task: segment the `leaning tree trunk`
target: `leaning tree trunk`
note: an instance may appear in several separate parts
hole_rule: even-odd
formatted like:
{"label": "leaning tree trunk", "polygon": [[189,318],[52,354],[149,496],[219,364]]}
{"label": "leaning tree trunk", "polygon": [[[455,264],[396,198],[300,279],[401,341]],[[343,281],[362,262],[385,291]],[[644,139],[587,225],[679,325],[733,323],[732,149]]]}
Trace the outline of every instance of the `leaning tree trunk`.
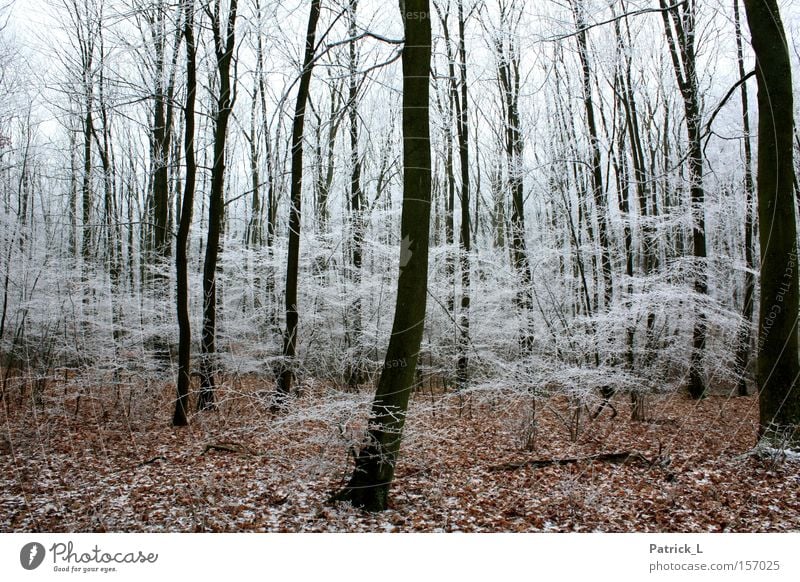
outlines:
{"label": "leaning tree trunk", "polygon": [[333,497],[371,511],[379,511],[387,508],[389,491],[394,475],[423,333],[426,307],[431,186],[431,163],[429,121],[429,81],[431,54],[431,30],[428,0],[406,0],[402,12],[405,28],[405,45],[403,49],[403,105],[404,184],[401,235],[400,271],[393,326],[384,366],[372,406],[368,443],[356,455],[354,472],[347,486]]}
{"label": "leaning tree trunk", "polygon": [[184,143],[186,163],[186,175],[180,213],[176,245],[177,316],[179,329],[177,395],[176,405],[172,422],[175,427],[188,425],[187,414],[191,372],[191,328],[189,311],[188,264],[187,251],[195,189],[196,165],[194,146],[195,112],[195,102],[197,82],[196,73],[196,50],[193,25],[194,17],[194,0],[188,0],[185,4],[185,16],[184,33],[186,40],[186,77],[187,91],[185,111],[185,129]]}
{"label": "leaning tree trunk", "polygon": [[797,238],[793,186],[794,175],[792,143],[793,119],[793,98],[790,60],[787,41],[776,0],[744,0],[757,64],[759,123],[757,183],[761,264],[761,289],[757,359],[757,383],[759,390],[760,418],[760,435],[765,442],[774,446],[800,446],[800,401],[798,345],[798,279]]}
{"label": "leaning tree trunk", "polygon": [[303,151],[303,140],[305,112],[312,72],[315,47],[316,28],[320,13],[320,0],[312,0],[306,38],[303,67],[298,92],[293,123],[292,140],[291,181],[289,227],[289,236],[285,293],[286,325],[283,342],[283,360],[277,374],[277,383],[276,406],[280,409],[284,404],[287,396],[291,393],[294,376],[294,361],[297,343],[297,331],[299,316],[297,304],[302,191]]}

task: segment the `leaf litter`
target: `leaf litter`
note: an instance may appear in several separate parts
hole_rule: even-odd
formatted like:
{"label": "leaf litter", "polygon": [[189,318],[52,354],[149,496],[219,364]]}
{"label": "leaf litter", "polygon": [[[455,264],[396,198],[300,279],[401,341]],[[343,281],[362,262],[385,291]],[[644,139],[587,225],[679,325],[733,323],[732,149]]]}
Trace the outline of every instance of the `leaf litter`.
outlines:
{"label": "leaf litter", "polygon": [[148,413],[127,411],[113,396],[100,392],[80,405],[59,391],[44,395],[40,405],[7,397],[0,413],[0,530],[8,532],[697,532],[783,532],[800,530],[800,464],[793,455],[757,455],[758,406],[756,397],[712,396],[698,402],[677,394],[650,395],[648,421],[633,422],[623,396],[615,399],[616,419],[606,412],[595,418],[561,394],[539,399],[534,427],[529,412],[530,396],[516,394],[459,396],[417,394],[413,399],[388,511],[377,514],[364,513],[345,504],[328,504],[328,497],[346,482],[363,435],[371,395],[368,391],[353,393],[317,386],[292,402],[289,413],[274,416],[252,390],[220,388],[218,411],[193,415],[189,428],[169,427],[170,387],[149,403]]}

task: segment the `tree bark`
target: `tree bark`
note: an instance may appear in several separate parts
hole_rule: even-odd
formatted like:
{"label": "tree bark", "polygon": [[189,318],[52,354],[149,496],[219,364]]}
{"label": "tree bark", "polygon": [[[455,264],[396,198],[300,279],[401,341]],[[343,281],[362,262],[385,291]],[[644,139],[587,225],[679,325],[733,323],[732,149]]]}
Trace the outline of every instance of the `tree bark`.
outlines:
{"label": "tree bark", "polygon": [[[152,235],[148,242],[150,247],[147,259],[156,267],[154,279],[163,279],[159,264],[166,262],[169,257],[171,249],[171,241],[169,219],[169,158],[172,140],[174,108],[173,106],[174,80],[181,37],[179,28],[175,31],[170,71],[166,71],[166,53],[165,7],[162,0],[150,9],[155,13],[148,16],[152,29],[152,35],[155,46],[155,93],[151,145],[153,171],[152,186],[148,219],[152,222],[148,227]],[[167,81],[166,88],[164,84],[165,76]]]}
{"label": "tree bark", "polygon": [[[740,396],[747,396],[746,370],[750,356],[752,328],[754,309],[754,296],[755,284],[753,248],[754,219],[753,214],[753,203],[755,191],[752,169],[752,153],[748,95],[746,83],[742,83],[740,91],[742,104],[742,115],[744,135],[744,175],[745,203],[744,238],[745,272],[744,293],[741,316],[742,320],[738,336],[738,342],[735,359],[737,382],[737,391]],[[745,78],[745,72],[742,43],[741,23],[739,5],[739,0],[734,0],[734,18],[738,66],[740,78]]]}
{"label": "tree bark", "polygon": [[231,86],[230,70],[235,42],[235,24],[237,9],[237,0],[231,0],[225,30],[221,31],[219,0],[215,5],[214,13],[210,14],[214,36],[214,44],[220,87],[217,99],[217,110],[214,122],[214,139],[207,242],[203,271],[203,323],[201,343],[201,364],[200,368],[201,383],[198,401],[198,410],[208,410],[215,407],[214,355],[216,350],[217,274],[218,259],[225,206],[224,200],[225,154],[228,121],[232,110],[233,102]]}
{"label": "tree bark", "polygon": [[[600,248],[604,296],[603,308],[610,308],[613,298],[613,283],[608,231],[608,215],[603,184],[602,162],[591,83],[591,66],[589,60],[588,43],[585,19],[583,13],[583,5],[577,1],[573,0],[572,8],[576,23],[578,50],[581,63],[586,121],[589,136],[591,151],[591,185],[598,225],[598,240]],[[598,303],[596,311],[601,311],[602,307]]]}
{"label": "tree bark", "polygon": [[[688,138],[688,163],[690,186],[693,250],[695,265],[694,291],[699,296],[707,295],[706,250],[703,173],[704,160],[701,142],[701,116],[695,54],[696,27],[695,22],[695,0],[690,0],[685,4],[668,7],[666,0],[660,0],[665,30],[677,82],[683,99]],[[688,392],[694,399],[705,397],[706,389],[703,368],[707,329],[707,316],[700,306],[696,306],[692,338],[692,351],[690,360]]]}
{"label": "tree bark", "polygon": [[[495,48],[497,55],[498,80],[505,117],[504,121],[503,136],[507,167],[511,204],[510,231],[511,259],[512,265],[517,275],[518,289],[515,298],[515,303],[524,320],[519,340],[520,348],[524,354],[529,353],[533,346],[534,337],[530,317],[532,305],[532,275],[527,252],[524,204],[523,160],[524,146],[520,126],[519,102],[520,92],[519,65],[520,61],[519,47],[515,44],[515,38],[512,34],[507,40],[502,37],[495,38]],[[502,246],[503,228],[505,224],[505,214],[503,201],[499,200],[497,208],[498,238],[497,246]],[[500,17],[500,27],[510,26],[512,21],[519,22],[516,18],[502,10]]]}
{"label": "tree bark", "polygon": [[291,159],[291,179],[288,252],[285,294],[286,324],[283,341],[283,358],[277,375],[276,398],[275,404],[279,408],[285,404],[286,397],[291,393],[294,376],[294,359],[296,355],[298,321],[299,317],[297,304],[302,191],[303,151],[303,138],[306,106],[309,92],[315,47],[316,28],[320,13],[320,0],[312,0],[307,29],[304,58],[293,121]]}
{"label": "tree bark", "polygon": [[[468,105],[467,71],[465,41],[465,23],[463,11],[463,0],[458,1],[458,18],[459,38],[458,47],[459,73],[458,84],[461,92],[456,102],[457,124],[461,180],[461,219],[459,240],[460,246],[461,294],[459,328],[458,356],[456,370],[457,389],[464,390],[468,384],[469,364],[468,352],[470,340],[469,332],[470,320],[471,252],[470,189],[469,157]],[[451,82],[456,83],[455,76]]]}
{"label": "tree bark", "polygon": [[793,186],[794,173],[792,143],[793,119],[793,99],[791,69],[787,40],[776,0],[744,0],[757,64],[759,123],[757,184],[761,265],[761,294],[759,314],[759,335],[757,355],[757,383],[759,390],[760,418],[760,436],[772,446],[800,446],[800,401],[798,345],[798,280],[797,235]]}
{"label": "tree bark", "polygon": [[405,43],[402,54],[403,72],[403,145],[404,185],[401,224],[401,256],[398,289],[393,326],[385,361],[372,407],[368,443],[356,454],[354,471],[348,485],[333,497],[370,511],[378,511],[387,509],[390,488],[394,475],[411,391],[413,387],[425,320],[427,288],[429,229],[431,193],[431,165],[429,111],[429,82],[431,55],[431,28],[429,0],[406,0],[401,9],[405,30]]}
{"label": "tree bark", "polygon": [[185,112],[184,144],[186,163],[186,176],[180,214],[176,245],[176,272],[177,290],[176,301],[179,332],[178,359],[177,398],[172,424],[176,426],[184,426],[188,424],[187,416],[189,391],[191,378],[191,328],[189,312],[188,265],[188,241],[194,201],[196,173],[196,163],[194,146],[195,106],[197,82],[196,73],[196,49],[194,35],[194,0],[187,0],[184,5],[185,13],[184,35],[186,40],[186,75],[187,92]]}
{"label": "tree bark", "polygon": [[[347,374],[348,385],[353,389],[365,379],[362,348],[362,310],[360,289],[365,222],[363,214],[365,210],[364,194],[361,183],[362,168],[359,147],[358,92],[359,85],[357,72],[359,57],[356,47],[356,40],[349,42],[348,63],[348,109],[350,148],[350,187],[349,191],[352,235],[351,250],[353,273],[354,296],[351,315],[348,319],[350,326],[348,333],[348,340],[351,351]],[[349,0],[348,15],[349,35],[353,40],[357,36],[356,23],[357,0]]]}

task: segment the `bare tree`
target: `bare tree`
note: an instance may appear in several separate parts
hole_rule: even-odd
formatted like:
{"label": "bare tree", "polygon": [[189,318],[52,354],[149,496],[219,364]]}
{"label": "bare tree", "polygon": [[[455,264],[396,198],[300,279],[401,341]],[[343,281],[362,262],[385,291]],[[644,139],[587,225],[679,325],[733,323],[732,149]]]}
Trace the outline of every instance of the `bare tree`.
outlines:
{"label": "bare tree", "polygon": [[[695,261],[694,292],[701,297],[707,295],[708,289],[706,269],[705,196],[703,183],[704,159],[701,141],[702,137],[702,120],[696,58],[696,0],[689,0],[669,6],[666,0],[659,0],[666,35],[677,83],[683,100],[688,137],[688,156],[692,225],[693,254]],[[702,307],[697,305],[695,309],[695,318],[692,337],[692,351],[689,372],[689,394],[694,398],[702,398],[706,392],[705,380],[703,370],[703,355],[705,350],[707,330],[707,317]]]}
{"label": "bare tree", "polygon": [[509,227],[512,265],[517,274],[518,286],[515,301],[525,320],[519,343],[525,354],[532,350],[534,337],[530,319],[532,306],[532,276],[526,241],[524,173],[523,163],[524,149],[524,140],[521,128],[520,103],[520,87],[521,81],[520,64],[521,58],[518,33],[522,12],[516,3],[503,0],[499,4],[499,15],[498,30],[494,31],[493,40],[503,118],[503,132],[501,139],[506,159],[507,178],[497,195],[495,216],[497,244],[502,247],[506,220],[505,205],[506,196],[511,200],[511,214]]}
{"label": "bare tree", "polygon": [[355,466],[349,483],[333,497],[374,512],[387,509],[389,492],[394,476],[410,395],[413,387],[425,320],[427,293],[428,252],[431,190],[431,166],[429,108],[431,41],[430,5],[428,0],[406,0],[400,4],[406,36],[402,55],[403,67],[403,132],[404,154],[403,207],[401,221],[401,265],[393,325],[384,364],[371,410],[368,441],[355,457]]}
{"label": "bare tree", "polygon": [[176,26],[171,31],[168,13],[170,8],[163,0],[157,0],[141,6],[136,6],[136,15],[144,21],[141,28],[146,30],[145,46],[153,48],[147,64],[151,70],[152,97],[152,123],[150,139],[151,174],[149,195],[147,201],[147,218],[144,255],[145,260],[155,267],[154,278],[160,279],[164,276],[156,263],[165,264],[169,257],[172,243],[169,220],[169,160],[173,135],[175,85],[179,48],[182,38],[180,26]]}
{"label": "bare tree", "polygon": [[224,199],[225,161],[227,129],[235,95],[232,89],[230,72],[235,44],[235,29],[238,0],[230,0],[226,22],[223,29],[221,0],[216,0],[213,7],[206,10],[211,23],[219,84],[214,122],[213,160],[210,193],[207,243],[203,271],[203,322],[201,346],[202,350],[200,371],[201,381],[198,409],[205,410],[213,408],[215,384],[213,359],[216,349],[217,279],[218,258],[220,247],[220,238],[225,207]]}
{"label": "bare tree", "polygon": [[757,360],[757,381],[759,392],[761,437],[772,446],[800,446],[800,386],[800,361],[798,357],[798,324],[799,310],[797,228],[795,215],[793,149],[793,94],[791,66],[786,35],[776,0],[744,0],[757,65],[759,119],[758,140],[758,200],[761,265],[761,290]]}
{"label": "bare tree", "polygon": [[[359,56],[356,39],[357,34],[356,23],[358,0],[348,0],[348,33],[351,39],[348,45],[348,94],[347,105],[348,111],[350,158],[349,205],[352,234],[351,248],[352,264],[354,271],[353,282],[356,287],[361,283],[365,222],[366,202],[362,184],[362,164],[359,146],[359,121],[358,100],[361,81],[358,74]],[[348,342],[352,349],[347,377],[348,384],[353,387],[362,382],[364,377],[362,343],[362,308],[360,295],[357,289],[352,305],[352,312],[348,320],[352,324],[348,334]]]}
{"label": "bare tree", "polygon": [[283,341],[283,359],[277,374],[277,383],[276,406],[280,409],[285,403],[286,397],[291,393],[294,376],[294,359],[296,355],[298,322],[299,316],[297,303],[298,289],[299,254],[301,219],[303,156],[303,139],[306,107],[314,61],[316,29],[320,13],[320,0],[312,0],[310,8],[305,44],[305,52],[295,108],[292,135],[291,166],[291,188],[289,226],[289,243],[285,292],[286,324]]}
{"label": "bare tree", "polygon": [[[742,318],[735,357],[736,373],[738,384],[737,390],[740,396],[747,396],[747,385],[745,375],[751,351],[751,342],[754,308],[755,281],[753,248],[754,222],[754,207],[755,189],[752,166],[752,152],[748,89],[746,83],[741,83],[742,120],[743,124],[745,209],[744,232],[745,273],[744,292],[741,314]],[[745,79],[745,74],[739,0],[734,0],[734,21],[737,51],[737,60],[740,79]]]}
{"label": "bare tree", "polygon": [[186,42],[186,102],[185,107],[184,146],[186,165],[186,173],[180,213],[176,245],[177,314],[179,330],[177,384],[177,399],[172,424],[176,426],[184,426],[188,424],[187,416],[189,391],[191,380],[191,326],[189,313],[188,250],[188,240],[193,210],[196,178],[195,137],[195,106],[197,87],[197,78],[196,49],[194,33],[194,0],[184,0],[184,35]]}
{"label": "bare tree", "polygon": [[[468,381],[469,316],[470,302],[472,237],[470,209],[470,184],[467,71],[465,35],[465,20],[462,0],[459,0],[457,6],[457,26],[459,34],[455,52],[452,47],[449,28],[450,2],[443,10],[435,4],[442,26],[448,64],[449,106],[446,110],[453,116],[445,121],[447,128],[445,132],[446,145],[446,175],[448,186],[447,223],[449,235],[452,228],[452,206],[455,181],[453,165],[450,124],[455,122],[460,174],[460,205],[459,256],[461,292],[460,309],[457,320],[458,331],[456,373],[456,385],[459,390],[464,389]],[[458,60],[458,73],[456,73],[456,60]],[[448,263],[448,269],[452,268],[452,263]],[[453,288],[457,285],[454,279]]]}

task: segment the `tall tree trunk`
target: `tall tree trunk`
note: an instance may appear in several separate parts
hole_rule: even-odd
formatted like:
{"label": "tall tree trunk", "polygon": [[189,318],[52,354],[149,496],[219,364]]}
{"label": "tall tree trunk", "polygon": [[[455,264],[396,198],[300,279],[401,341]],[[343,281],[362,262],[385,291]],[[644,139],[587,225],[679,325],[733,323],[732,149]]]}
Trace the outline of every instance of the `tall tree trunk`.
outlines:
{"label": "tall tree trunk", "polygon": [[220,82],[216,116],[214,120],[214,139],[207,242],[203,271],[203,323],[201,343],[201,364],[200,368],[201,383],[198,401],[198,410],[207,410],[215,407],[214,357],[216,350],[217,280],[217,270],[224,209],[225,152],[228,122],[233,105],[233,97],[231,87],[230,69],[235,43],[235,25],[237,9],[237,0],[230,1],[227,23],[224,32],[221,28],[220,17],[220,4],[218,0],[211,15],[212,27],[217,68]]}
{"label": "tall tree trunk", "polygon": [[[91,219],[93,200],[92,177],[92,135],[94,130],[92,110],[93,106],[92,87],[87,87],[86,106],[83,131],[84,145],[83,143],[84,161],[82,188],[82,210],[83,232],[81,251],[84,262],[84,270],[86,270],[92,254],[93,238],[93,229],[91,225]],[[88,274],[84,273],[84,278],[88,278]]]}
{"label": "tall tree trunk", "polygon": [[312,0],[310,10],[305,46],[305,53],[297,97],[292,131],[290,212],[289,217],[289,237],[285,294],[286,324],[283,341],[283,359],[277,375],[277,383],[276,406],[280,408],[285,404],[286,397],[291,393],[294,376],[294,359],[296,355],[298,321],[299,317],[297,303],[302,191],[303,151],[303,139],[305,115],[314,60],[316,28],[320,13],[320,0]]}
{"label": "tall tree trunk", "polygon": [[[181,28],[177,25],[172,35],[171,56],[168,55],[169,40],[167,6],[163,0],[158,0],[141,12],[150,27],[150,41],[155,52],[152,57],[153,75],[153,95],[152,124],[150,130],[150,154],[152,171],[148,181],[150,186],[146,209],[143,252],[145,285],[156,302],[157,322],[164,320],[166,315],[162,308],[168,294],[167,283],[168,279],[167,266],[172,247],[170,200],[170,157],[172,153],[175,78],[180,44],[182,40]],[[169,347],[166,337],[156,337],[154,346],[156,358],[169,361]]]}
{"label": "tall tree trunk", "polygon": [[443,92],[447,99],[441,100],[438,90],[435,96],[438,108],[445,120],[442,124],[443,128],[443,138],[445,150],[444,163],[444,186],[442,190],[444,225],[444,242],[445,246],[444,267],[447,292],[445,302],[448,314],[455,322],[455,301],[456,271],[455,267],[456,259],[453,250],[455,239],[455,218],[454,214],[456,183],[454,165],[453,130],[455,103],[458,97],[449,31],[449,2],[447,6],[447,12],[443,13],[436,2],[434,6],[438,13],[444,36],[447,64],[446,84]]}
{"label": "tall tree trunk", "polygon": [[470,340],[469,332],[470,320],[471,252],[470,190],[468,112],[467,96],[468,98],[465,38],[465,24],[463,10],[463,0],[458,0],[458,17],[459,39],[458,48],[459,70],[459,78],[451,77],[454,87],[457,81],[461,93],[456,100],[457,128],[459,150],[461,181],[461,213],[460,236],[461,302],[460,306],[458,356],[456,371],[456,381],[458,389],[466,388],[468,380],[468,351]]}
{"label": "tall tree trunk", "polygon": [[104,78],[101,71],[99,82],[99,98],[101,117],[103,125],[103,136],[101,140],[96,127],[92,128],[95,142],[97,146],[103,170],[104,214],[106,237],[105,249],[111,285],[112,336],[115,350],[119,348],[117,342],[122,337],[122,308],[119,302],[120,291],[121,269],[120,261],[122,252],[120,239],[117,232],[116,199],[114,187],[114,166],[111,155],[111,147],[109,141],[109,131],[108,112],[103,93]]}
{"label": "tall tree trunk", "polygon": [[[171,237],[169,231],[169,159],[172,136],[172,130],[174,81],[173,80],[178,50],[180,34],[176,31],[172,66],[170,72],[164,71],[164,41],[157,41],[157,85],[155,94],[154,113],[152,133],[152,153],[154,169],[153,176],[150,215],[152,234],[152,256],[148,258],[154,263],[164,263],[169,257],[171,245]],[[167,73],[170,78],[166,90],[162,85],[162,77]],[[156,265],[155,277],[159,278],[159,267],[163,265]]]}
{"label": "tall tree trunk", "polygon": [[78,228],[77,212],[78,200],[78,161],[76,131],[69,131],[70,161],[70,178],[69,201],[69,231],[68,240],[69,256],[73,258],[77,257],[78,252],[78,234],[77,236]]}
{"label": "tall tree trunk", "polygon": [[330,194],[333,182],[335,167],[335,147],[339,126],[342,120],[341,107],[341,88],[333,73],[329,71],[329,83],[331,87],[331,92],[327,123],[327,135],[325,139],[323,156],[322,129],[322,123],[318,123],[317,142],[317,169],[316,190],[317,194],[316,203],[316,214],[320,233],[327,234],[330,220],[329,203]]}
{"label": "tall tree trunk", "polygon": [[[735,360],[738,395],[747,396],[746,369],[750,358],[754,303],[755,277],[754,273],[753,240],[754,226],[753,205],[755,190],[752,169],[752,153],[748,95],[746,83],[742,83],[740,89],[742,105],[742,116],[744,135],[744,179],[745,199],[744,240],[745,270],[744,292],[741,316],[743,320],[739,330]],[[740,78],[745,78],[745,71],[743,53],[739,0],[734,0],[734,20],[737,51],[737,59]]]}
{"label": "tall tree trunk", "polygon": [[[651,179],[647,171],[643,133],[640,125],[637,101],[633,90],[630,24],[626,18],[627,44],[623,38],[619,21],[614,25],[617,38],[620,69],[617,76],[618,93],[623,109],[625,131],[620,134],[620,152],[624,152],[624,141],[627,136],[634,178],[637,206],[640,219],[642,258],[641,264],[642,274],[646,280],[658,268],[658,257],[657,240],[653,223],[656,212],[654,201],[651,203],[651,192],[654,200],[655,194]],[[656,338],[654,330],[656,318],[652,308],[648,308],[645,318],[646,324],[644,354],[638,365],[645,369],[650,363],[656,348]],[[631,392],[632,420],[645,421],[646,409],[646,393]],[[632,233],[629,219],[626,223],[626,275],[633,278],[633,254],[630,248]],[[628,360],[632,369],[635,365],[633,354],[635,328],[628,328]],[[632,284],[628,284],[628,294],[632,295]],[[629,204],[626,200],[626,212],[629,212]],[[624,3],[621,10],[626,11]]]}
{"label": "tall tree trunk", "polygon": [[[256,116],[258,100],[256,97],[258,89],[258,74],[254,76],[253,95],[250,112],[250,129],[247,138],[249,143],[251,184],[251,214],[246,227],[244,241],[248,248],[259,249],[263,243],[263,217],[260,192],[259,149]],[[256,304],[258,304],[258,292],[256,292]]]}
{"label": "tall tree trunk", "polygon": [[[592,73],[589,60],[588,43],[583,3],[579,0],[573,0],[572,7],[576,25],[578,50],[582,72],[584,104],[591,151],[591,186],[598,226],[598,241],[600,248],[600,259],[603,284],[603,304],[597,301],[595,313],[599,314],[609,309],[613,299],[613,283],[609,244],[607,204],[603,185],[602,162],[591,82]],[[614,389],[609,386],[602,386],[600,390],[606,405],[614,393]],[[595,346],[595,363],[600,364],[599,347]],[[587,213],[587,224],[591,220]]]}
{"label": "tall tree trunk", "polygon": [[[602,162],[591,83],[591,66],[589,60],[588,43],[582,1],[574,0],[572,6],[576,24],[578,48],[582,72],[584,103],[591,150],[591,183],[592,193],[598,225],[598,241],[600,246],[601,262],[604,295],[603,308],[608,309],[612,303],[613,295],[613,283],[610,253],[608,218],[607,207],[603,185]],[[602,308],[598,305],[598,312]]]}
{"label": "tall tree trunk", "polygon": [[371,412],[368,444],[357,453],[353,474],[347,486],[334,497],[370,511],[379,511],[387,508],[390,487],[394,476],[410,396],[414,382],[418,356],[424,328],[427,292],[428,254],[431,189],[431,162],[429,116],[429,82],[431,55],[431,28],[429,0],[405,0],[401,7],[405,30],[405,43],[402,54],[403,72],[403,103],[404,185],[401,225],[401,264],[393,325],[386,356]]}
{"label": "tall tree trunk", "polygon": [[[258,36],[256,42],[256,75],[258,82],[258,96],[261,106],[262,124],[265,146],[266,184],[267,188],[266,195],[266,236],[264,242],[266,243],[268,264],[266,268],[264,290],[268,303],[267,316],[264,323],[268,326],[277,329],[277,311],[274,299],[275,281],[275,271],[272,263],[277,209],[275,172],[277,156],[273,151],[270,124],[267,114],[266,85],[263,61],[263,47],[261,39],[261,28],[257,29]],[[259,0],[255,0],[256,16],[259,25],[261,21],[261,8]],[[263,224],[260,229],[263,238]]]}
{"label": "tall tree trunk", "polygon": [[793,186],[794,172],[792,146],[793,116],[793,98],[791,68],[786,36],[776,0],[744,0],[757,66],[759,116],[758,145],[758,200],[761,265],[761,296],[759,314],[759,335],[757,357],[757,381],[759,392],[761,438],[773,446],[800,446],[800,385],[800,361],[798,357],[798,278],[797,235]]}
{"label": "tall tree trunk", "polygon": [[349,36],[353,39],[349,44],[348,105],[350,148],[350,188],[349,193],[352,230],[352,247],[353,283],[355,287],[351,315],[348,319],[351,327],[348,334],[351,350],[349,369],[347,376],[348,385],[354,387],[364,380],[364,368],[362,360],[362,311],[360,290],[365,219],[363,215],[365,208],[364,196],[361,183],[361,163],[359,147],[358,102],[358,79],[357,72],[359,57],[356,48],[356,22],[357,0],[349,0],[348,20],[349,28]]}
{"label": "tall tree trunk", "polygon": [[[683,99],[688,137],[688,167],[689,171],[694,265],[695,270],[694,291],[700,297],[707,295],[706,250],[703,173],[704,162],[701,141],[701,117],[695,55],[696,33],[696,0],[692,0],[669,7],[666,0],[659,0],[670,53],[677,82]],[[702,307],[696,303],[694,324],[692,336],[692,351],[690,360],[688,392],[694,399],[705,397],[706,389],[703,368],[707,329],[707,319]]]}
{"label": "tall tree trunk", "polygon": [[[459,312],[453,319],[457,329],[456,387],[460,390],[465,388],[468,380],[468,368],[470,281],[471,226],[469,200],[470,196],[469,163],[469,149],[466,72],[464,30],[463,1],[458,1],[458,21],[459,39],[455,53],[452,49],[448,22],[449,16],[449,2],[444,13],[437,6],[444,36],[448,69],[449,103],[445,134],[446,144],[446,174],[450,204],[448,210],[448,229],[452,235],[453,221],[453,195],[455,191],[455,178],[453,168],[453,155],[451,123],[455,123],[460,169],[460,205],[459,258],[461,293]],[[456,280],[453,261],[448,263],[448,283],[452,280],[452,293],[448,298],[448,307],[454,316]],[[457,75],[455,59],[459,60]]]}
{"label": "tall tree trunk", "polygon": [[184,426],[188,424],[187,416],[189,393],[191,378],[191,327],[189,311],[188,260],[188,241],[194,201],[196,173],[196,163],[194,145],[195,117],[195,104],[197,83],[196,70],[196,49],[194,35],[194,0],[186,0],[184,7],[185,13],[184,34],[186,41],[186,77],[187,91],[185,111],[184,144],[186,163],[186,175],[180,213],[176,245],[176,271],[177,291],[176,298],[177,316],[179,331],[178,358],[177,397],[172,424],[176,426]]}
{"label": "tall tree trunk", "polygon": [[[510,231],[511,259],[512,265],[517,275],[518,290],[515,296],[515,302],[524,320],[519,340],[522,352],[526,354],[532,349],[534,337],[530,320],[530,313],[532,306],[532,276],[527,252],[524,205],[523,161],[524,145],[521,133],[519,108],[520,86],[519,70],[520,56],[518,47],[514,36],[502,35],[495,39],[495,49],[497,54],[499,87],[505,116],[504,123],[504,143],[511,203]],[[498,233],[502,235],[502,228],[505,222],[504,206],[501,201],[498,210]],[[500,27],[509,26],[512,19],[503,11],[500,21]]]}

